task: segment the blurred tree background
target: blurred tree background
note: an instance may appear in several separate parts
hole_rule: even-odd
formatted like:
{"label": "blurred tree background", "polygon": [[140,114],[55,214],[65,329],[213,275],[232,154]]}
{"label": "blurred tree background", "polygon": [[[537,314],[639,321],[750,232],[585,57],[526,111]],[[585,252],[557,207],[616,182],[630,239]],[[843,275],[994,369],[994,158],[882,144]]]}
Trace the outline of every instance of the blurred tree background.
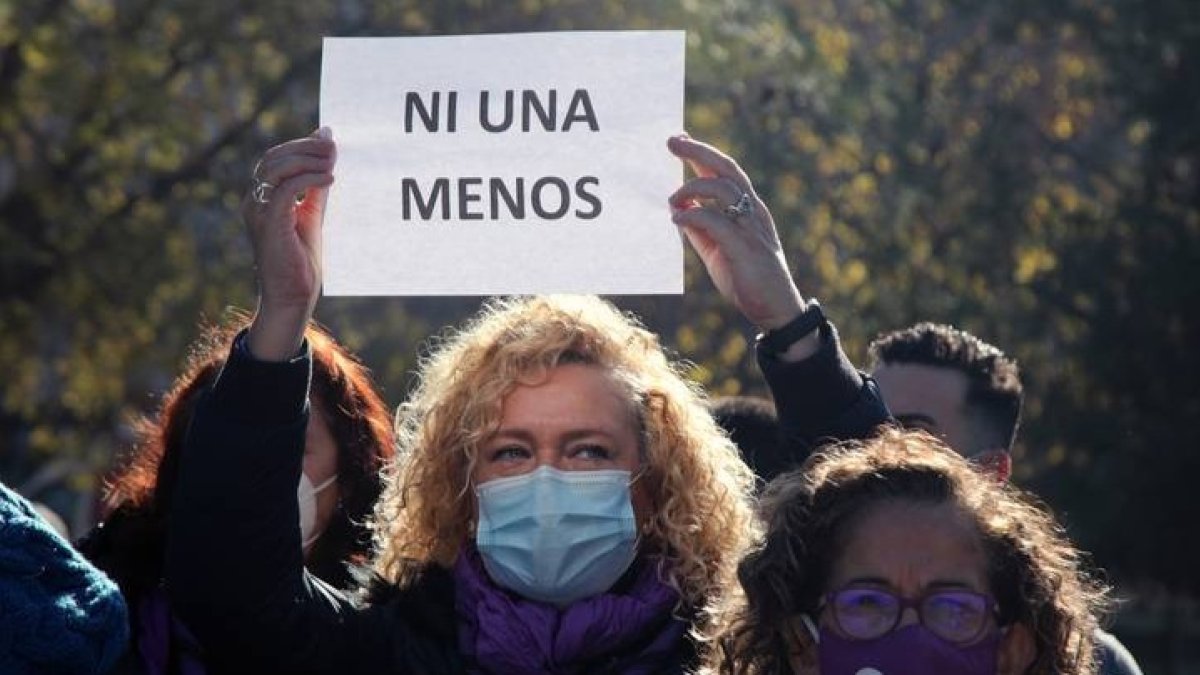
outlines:
{"label": "blurred tree background", "polygon": [[[738,156],[774,212],[801,290],[822,300],[857,360],[875,333],[926,319],[957,324],[1006,349],[1022,363],[1029,397],[1017,478],[1051,503],[1130,600],[1116,627],[1150,672],[1185,672],[1200,630],[1197,608],[1200,508],[1191,494],[1200,463],[1200,8],[1194,0],[1089,0],[978,2],[946,0],[674,0],[644,4],[603,0],[335,0],[239,2],[203,0],[0,0],[0,478],[50,501],[79,531],[90,523],[98,478],[128,443],[130,417],[149,411],[176,371],[201,317],[219,321],[231,305],[246,308],[253,299],[252,261],[234,213],[255,158],[264,148],[315,127],[322,35],[414,35],[576,29],[685,28],[688,32],[688,129]],[[763,391],[745,340],[751,329],[723,305],[693,258],[684,298],[619,298],[694,364],[693,374],[717,394]],[[473,311],[478,299],[335,299],[323,301],[317,314],[372,367],[390,402],[401,400],[422,339]]]}

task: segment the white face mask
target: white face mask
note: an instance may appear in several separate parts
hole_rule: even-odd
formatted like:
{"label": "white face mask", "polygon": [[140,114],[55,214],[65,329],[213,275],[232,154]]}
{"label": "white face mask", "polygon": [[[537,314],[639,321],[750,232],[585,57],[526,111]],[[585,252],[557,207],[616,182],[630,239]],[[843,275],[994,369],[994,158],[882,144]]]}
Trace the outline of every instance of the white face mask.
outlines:
{"label": "white face mask", "polygon": [[336,473],[318,486],[314,486],[310,478],[302,472],[297,491],[299,508],[299,514],[302,542],[302,546],[305,550],[322,534],[315,531],[317,510],[316,496],[335,482],[337,478]]}

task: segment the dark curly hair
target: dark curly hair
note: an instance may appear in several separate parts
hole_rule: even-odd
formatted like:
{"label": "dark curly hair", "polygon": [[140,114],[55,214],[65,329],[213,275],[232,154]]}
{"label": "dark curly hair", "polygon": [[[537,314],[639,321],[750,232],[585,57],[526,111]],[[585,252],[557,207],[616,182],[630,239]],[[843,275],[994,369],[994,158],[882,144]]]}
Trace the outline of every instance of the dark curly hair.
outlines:
{"label": "dark curly hair", "polygon": [[[135,421],[136,440],[128,455],[107,481],[105,496],[106,516],[104,522],[80,542],[81,551],[116,581],[127,599],[134,600],[159,583],[169,514],[184,439],[198,401],[217,379],[234,337],[248,322],[241,314],[226,325],[203,328],[201,337],[191,348],[183,371],[163,397],[156,413]],[[312,399],[324,411],[338,449],[338,483],[341,494],[340,507],[309,553],[305,565],[315,576],[342,589],[355,585],[348,565],[365,565],[371,554],[371,535],[368,521],[382,488],[381,471],[396,453],[391,415],[374,386],[366,368],[319,326],[311,324],[304,333],[312,353]]]}
{"label": "dark curly hair", "polygon": [[874,368],[880,365],[916,364],[950,369],[962,373],[967,379],[966,403],[972,414],[982,422],[981,429],[987,429],[987,437],[973,438],[972,442],[978,447],[960,449],[969,455],[984,449],[1000,447],[1011,451],[1018,430],[1023,400],[1023,389],[1017,363],[998,348],[963,330],[948,325],[923,322],[910,327],[878,336],[868,347]]}
{"label": "dark curly hair", "polygon": [[1028,675],[1080,675],[1094,672],[1094,637],[1100,614],[1108,608],[1108,589],[1086,572],[1083,558],[1045,507],[1017,488],[987,478],[929,434],[891,429],[868,441],[845,443],[819,452],[800,470],[781,476],[766,489],[760,506],[768,528],[763,544],[739,565],[739,577],[744,593],[743,603],[721,635],[714,668],[740,675],[771,675],[792,673],[787,655],[797,647],[786,642],[784,626],[798,615],[816,616],[836,559],[859,518],[873,506],[892,500],[955,505],[974,523],[984,547],[991,590],[999,603],[1001,625],[1020,623],[1028,627],[1036,645],[1036,659],[1027,671]]}

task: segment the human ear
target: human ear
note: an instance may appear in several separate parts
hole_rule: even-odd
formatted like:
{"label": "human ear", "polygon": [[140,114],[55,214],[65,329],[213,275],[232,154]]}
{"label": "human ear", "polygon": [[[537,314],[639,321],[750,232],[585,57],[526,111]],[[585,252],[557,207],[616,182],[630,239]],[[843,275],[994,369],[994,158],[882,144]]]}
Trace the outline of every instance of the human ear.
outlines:
{"label": "human ear", "polygon": [[815,627],[811,620],[805,615],[798,615],[789,619],[783,628],[790,670],[793,675],[819,675],[818,646],[818,640]]}
{"label": "human ear", "polygon": [[988,475],[994,478],[999,482],[1005,482],[1010,479],[1012,471],[1012,461],[1011,454],[1003,450],[986,450],[973,456],[975,463]]}
{"label": "human ear", "polygon": [[1024,623],[1015,623],[1009,626],[1001,641],[997,655],[997,675],[1024,675],[1033,663],[1036,656],[1036,649],[1031,631]]}

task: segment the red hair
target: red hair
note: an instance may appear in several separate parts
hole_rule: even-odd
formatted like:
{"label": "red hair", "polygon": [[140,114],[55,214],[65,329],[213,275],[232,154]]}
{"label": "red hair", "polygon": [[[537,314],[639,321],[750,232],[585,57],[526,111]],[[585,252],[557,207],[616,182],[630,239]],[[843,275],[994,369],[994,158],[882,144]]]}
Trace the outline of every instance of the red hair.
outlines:
{"label": "red hair", "polygon": [[[311,323],[304,334],[312,354],[312,404],[321,406],[338,447],[338,481],[342,496],[338,512],[309,554],[307,565],[314,574],[339,587],[349,585],[345,563],[364,564],[370,556],[369,517],[382,488],[381,470],[390,462],[396,450],[391,417],[366,368],[320,326]],[[226,326],[208,326],[190,349],[183,371],[164,396],[156,413],[135,421],[136,441],[125,461],[111,476],[105,490],[105,503],[110,515],[121,512],[145,524],[154,535],[165,531],[183,441],[197,402],[217,379],[236,334],[248,323],[243,315]],[[161,544],[153,543],[141,554],[161,558]],[[115,576],[122,577],[121,570],[108,570]],[[162,538],[150,536],[152,543]],[[157,571],[156,561],[149,566]]]}

